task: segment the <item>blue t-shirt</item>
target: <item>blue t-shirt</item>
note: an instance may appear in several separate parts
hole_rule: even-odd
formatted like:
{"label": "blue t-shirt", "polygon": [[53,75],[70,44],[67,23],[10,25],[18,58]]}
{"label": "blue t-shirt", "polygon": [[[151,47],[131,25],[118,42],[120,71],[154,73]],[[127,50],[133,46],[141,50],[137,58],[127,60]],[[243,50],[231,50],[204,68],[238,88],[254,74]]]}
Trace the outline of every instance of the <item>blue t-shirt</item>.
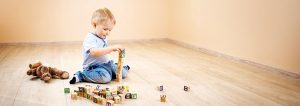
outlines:
{"label": "blue t-shirt", "polygon": [[110,58],[106,55],[96,57],[92,56],[91,57],[90,49],[93,48],[104,48],[108,46],[107,39],[105,38],[101,38],[96,35],[96,34],[89,32],[83,43],[83,53],[82,51],[84,59],[83,65],[83,69],[86,69],[89,65],[98,63],[102,64],[103,63],[108,63],[110,60]]}

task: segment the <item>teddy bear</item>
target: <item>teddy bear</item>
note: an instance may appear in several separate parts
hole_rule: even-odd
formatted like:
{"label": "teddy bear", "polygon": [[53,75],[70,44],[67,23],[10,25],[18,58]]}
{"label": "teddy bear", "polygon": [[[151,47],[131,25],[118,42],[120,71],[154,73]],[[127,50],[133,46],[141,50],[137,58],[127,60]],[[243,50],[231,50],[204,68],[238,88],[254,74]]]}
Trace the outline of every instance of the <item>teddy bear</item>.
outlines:
{"label": "teddy bear", "polygon": [[31,75],[39,77],[42,80],[46,82],[49,82],[52,78],[59,79],[68,79],[69,77],[69,73],[67,71],[63,71],[56,68],[50,67],[48,65],[44,65],[39,61],[38,61],[35,63],[29,64],[29,68],[31,68],[27,71],[27,75]]}

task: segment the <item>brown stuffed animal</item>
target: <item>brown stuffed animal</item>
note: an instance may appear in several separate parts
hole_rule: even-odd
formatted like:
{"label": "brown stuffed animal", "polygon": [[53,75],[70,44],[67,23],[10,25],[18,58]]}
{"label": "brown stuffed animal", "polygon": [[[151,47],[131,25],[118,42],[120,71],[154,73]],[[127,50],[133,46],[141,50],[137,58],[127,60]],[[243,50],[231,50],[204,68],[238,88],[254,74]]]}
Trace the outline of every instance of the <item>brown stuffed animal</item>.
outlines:
{"label": "brown stuffed animal", "polygon": [[59,70],[58,69],[43,65],[42,64],[39,60],[38,62],[31,64],[29,64],[29,68],[31,68],[27,71],[27,75],[31,75],[39,77],[42,80],[46,82],[49,82],[52,78],[61,79],[68,79],[69,77],[69,73],[65,71]]}

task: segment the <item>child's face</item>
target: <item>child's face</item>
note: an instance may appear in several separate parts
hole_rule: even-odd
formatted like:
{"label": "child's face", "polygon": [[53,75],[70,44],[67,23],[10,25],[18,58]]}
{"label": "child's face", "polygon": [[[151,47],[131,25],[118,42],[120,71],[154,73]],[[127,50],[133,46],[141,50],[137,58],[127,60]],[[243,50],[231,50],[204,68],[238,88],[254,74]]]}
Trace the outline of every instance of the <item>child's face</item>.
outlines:
{"label": "child's face", "polygon": [[113,29],[114,25],[112,22],[105,22],[107,23],[103,23],[101,26],[100,24],[96,25],[95,32],[100,38],[107,38],[105,37],[109,35],[111,30]]}

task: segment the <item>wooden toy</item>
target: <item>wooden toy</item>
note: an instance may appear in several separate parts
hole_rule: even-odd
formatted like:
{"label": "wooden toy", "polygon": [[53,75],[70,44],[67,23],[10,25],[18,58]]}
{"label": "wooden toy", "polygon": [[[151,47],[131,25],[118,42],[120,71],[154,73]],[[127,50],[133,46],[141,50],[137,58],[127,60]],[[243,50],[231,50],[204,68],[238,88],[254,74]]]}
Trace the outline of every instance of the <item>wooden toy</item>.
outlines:
{"label": "wooden toy", "polygon": [[112,95],[108,96],[106,96],[106,100],[113,100],[114,99]]}
{"label": "wooden toy", "polygon": [[118,62],[117,67],[116,80],[117,82],[121,82],[122,80],[122,73],[123,63],[123,59],[125,56],[125,50],[121,50],[123,51],[119,52]]}
{"label": "wooden toy", "polygon": [[73,100],[77,100],[77,94],[78,93],[74,92],[72,93],[71,94],[71,99]]}
{"label": "wooden toy", "polygon": [[121,94],[126,93],[124,92],[125,90],[124,86],[118,86],[117,89],[117,94]]}
{"label": "wooden toy", "polygon": [[78,96],[83,97],[83,92],[78,92],[78,94],[77,92]]}
{"label": "wooden toy", "polygon": [[64,93],[70,93],[70,88],[64,88]]}
{"label": "wooden toy", "polygon": [[92,93],[96,95],[100,95],[100,91],[95,89]]}
{"label": "wooden toy", "polygon": [[131,99],[137,99],[137,93],[132,93],[131,95]]}
{"label": "wooden toy", "polygon": [[93,90],[91,85],[86,85],[84,88],[84,93],[92,93]]}
{"label": "wooden toy", "polygon": [[126,92],[129,92],[129,86],[127,85],[125,85],[123,86]]}
{"label": "wooden toy", "polygon": [[166,102],[166,95],[161,95],[160,98],[161,103],[162,102]]}
{"label": "wooden toy", "polygon": [[118,90],[112,90],[111,94],[112,92],[112,95],[117,94],[118,94],[117,91]]}
{"label": "wooden toy", "polygon": [[98,99],[101,97],[97,95],[94,95],[93,100],[94,103],[98,103]]}
{"label": "wooden toy", "polygon": [[184,91],[190,91],[190,87],[188,86],[184,86]]}
{"label": "wooden toy", "polygon": [[92,93],[87,93],[87,97],[86,98],[90,100],[93,100],[94,94]]}
{"label": "wooden toy", "polygon": [[106,101],[106,106],[114,106],[114,101],[113,100],[110,100]]}
{"label": "wooden toy", "polygon": [[101,89],[100,93],[99,91],[100,95],[101,96],[105,98],[106,96],[106,90],[105,89]]}
{"label": "wooden toy", "polygon": [[118,95],[120,98],[120,102],[123,102],[124,98],[124,95],[122,94],[118,94]]}
{"label": "wooden toy", "polygon": [[131,99],[131,93],[127,93],[125,96],[125,99]]}
{"label": "wooden toy", "polygon": [[161,86],[158,86],[158,90],[161,91],[163,91],[163,85],[159,85]]}
{"label": "wooden toy", "polygon": [[100,85],[97,85],[96,88],[96,90],[100,90]]}
{"label": "wooden toy", "polygon": [[[106,103],[106,105],[111,106],[112,106],[115,104],[121,104],[124,99],[137,99],[137,93],[131,93],[129,92],[125,94],[126,93],[118,92],[123,90],[126,92],[125,88],[126,89],[128,89],[128,86],[122,86],[124,85],[120,86],[119,86],[115,89],[110,90],[109,88],[105,88],[101,89],[100,87],[96,88],[98,87],[87,86],[83,87],[78,87],[78,90],[73,90],[75,91],[71,93],[71,99],[73,100],[77,100],[78,98],[78,96],[80,96],[87,99],[87,100],[91,100],[93,102],[98,104],[102,104],[102,105]],[[67,93],[67,88],[66,91]]]}
{"label": "wooden toy", "polygon": [[82,87],[77,87],[79,88],[79,92],[84,92],[84,88]]}
{"label": "wooden toy", "polygon": [[97,100],[97,103],[100,104],[104,104],[106,102],[104,98],[103,97],[99,97]]}
{"label": "wooden toy", "polygon": [[120,98],[117,94],[116,96],[114,96],[113,100],[114,100],[116,104],[122,103],[121,102]]}
{"label": "wooden toy", "polygon": [[109,91],[106,91],[106,96],[111,96],[113,94]]}

